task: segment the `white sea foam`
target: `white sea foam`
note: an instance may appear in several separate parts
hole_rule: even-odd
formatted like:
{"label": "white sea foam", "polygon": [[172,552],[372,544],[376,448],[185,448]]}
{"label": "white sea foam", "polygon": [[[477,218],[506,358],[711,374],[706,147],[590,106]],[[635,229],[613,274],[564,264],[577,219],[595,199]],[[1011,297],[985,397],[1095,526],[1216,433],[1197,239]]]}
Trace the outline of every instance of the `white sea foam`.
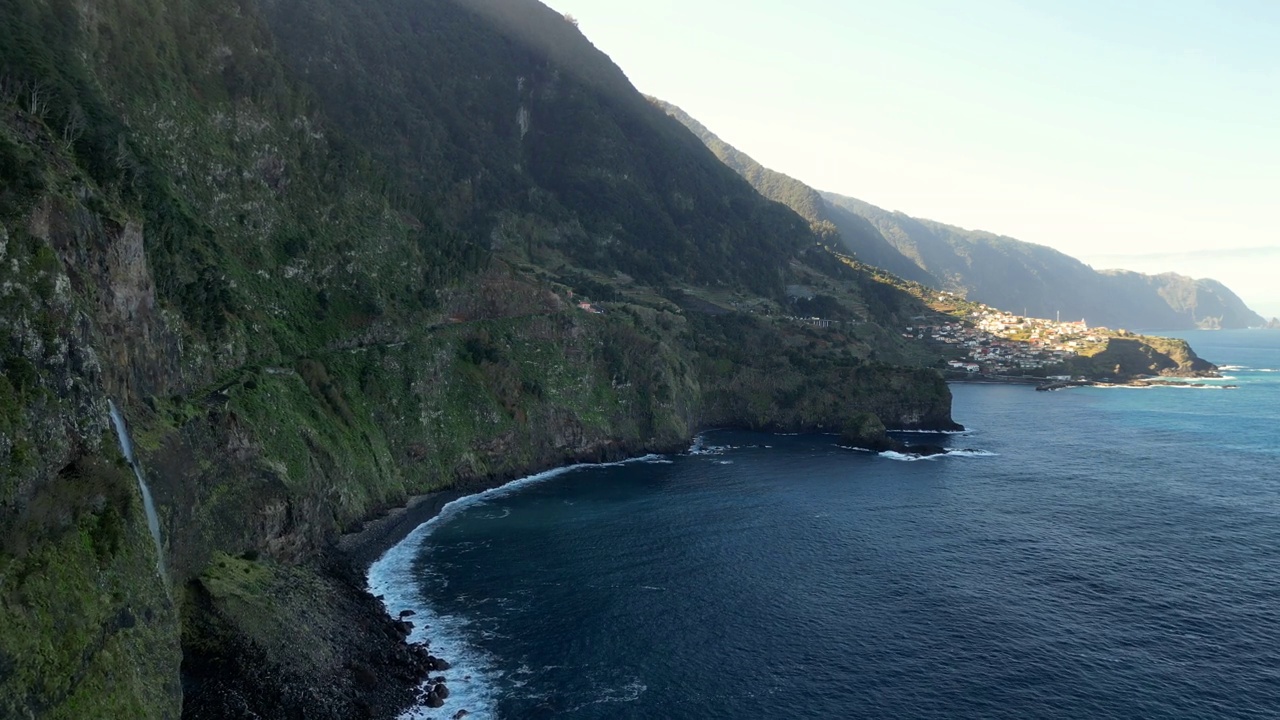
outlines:
{"label": "white sea foam", "polygon": [[913,434],[940,435],[970,435],[975,431],[971,428],[967,428],[963,430],[889,430],[890,433]]}
{"label": "white sea foam", "polygon": [[955,450],[949,450],[946,454],[947,456],[962,457],[996,457],[1000,454],[991,451],[974,449],[957,449]]}
{"label": "white sea foam", "polygon": [[712,455],[720,455],[729,450],[738,449],[737,446],[727,445],[706,445],[704,435],[699,434],[694,440],[692,445],[686,452],[687,455],[697,456]]}
{"label": "white sea foam", "polygon": [[951,457],[964,458],[997,457],[998,453],[985,450],[973,449],[949,449],[942,454],[923,455],[912,453],[903,453],[895,451],[886,451],[879,453],[879,456],[891,460],[906,462],[927,461],[933,461],[943,458]]}
{"label": "white sea foam", "polygon": [[570,714],[594,705],[612,703],[626,703],[635,702],[647,690],[647,686],[638,678],[632,678],[619,687],[607,687],[599,688],[595,697],[591,700],[570,709]]}
{"label": "white sea foam", "polygon": [[1238,386],[1232,385],[1211,384],[1215,382],[1227,382],[1237,379],[1232,377],[1213,379],[1186,379],[1163,382],[1159,384],[1148,384],[1130,385],[1126,384],[1108,385],[1096,385],[1091,387],[1097,389],[1154,390],[1161,389],[1221,390],[1238,389]]}
{"label": "white sea foam", "polygon": [[391,548],[369,567],[366,583],[370,592],[383,597],[383,604],[393,618],[404,610],[412,610],[414,627],[408,639],[411,643],[429,641],[432,654],[447,660],[452,667],[447,673],[450,696],[444,707],[436,709],[421,707],[413,708],[401,716],[401,720],[434,720],[438,718],[452,718],[459,710],[466,709],[469,717],[479,719],[496,717],[498,684],[503,676],[490,654],[470,645],[466,639],[470,620],[465,617],[438,613],[428,603],[418,587],[425,573],[432,582],[441,582],[443,578],[430,578],[430,572],[414,566],[419,550],[437,527],[469,507],[509,494],[523,488],[584,468],[618,466],[633,462],[652,462],[662,456],[648,455],[643,457],[611,463],[575,465],[551,470],[516,480],[495,488],[460,498],[446,504],[439,513],[414,529],[405,539]]}
{"label": "white sea foam", "polygon": [[942,455],[920,455],[916,454],[902,453],[895,451],[884,451],[879,453],[879,456],[886,459],[905,462],[928,461],[932,461],[944,456]]}

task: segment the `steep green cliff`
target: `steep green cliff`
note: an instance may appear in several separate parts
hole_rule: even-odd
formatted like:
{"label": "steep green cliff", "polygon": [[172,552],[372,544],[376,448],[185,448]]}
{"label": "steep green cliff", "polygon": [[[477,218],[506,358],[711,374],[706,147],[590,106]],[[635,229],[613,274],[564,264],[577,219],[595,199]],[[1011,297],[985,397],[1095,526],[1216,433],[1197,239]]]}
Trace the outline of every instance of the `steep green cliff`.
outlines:
{"label": "steep green cliff", "polygon": [[[0,620],[0,715],[18,717],[390,717],[409,702],[424,663],[331,547],[336,537],[424,492],[483,484],[563,463],[681,447],[705,425],[834,430],[870,413],[890,427],[949,427],[950,393],[932,366],[938,359],[885,328],[920,309],[917,300],[830,256],[801,217],[757,194],[681,126],[644,101],[615,66],[562,17],[535,2],[233,2],[15,1],[0,7]],[[156,557],[137,485],[109,421],[108,399],[121,406],[158,511],[162,558]]]}

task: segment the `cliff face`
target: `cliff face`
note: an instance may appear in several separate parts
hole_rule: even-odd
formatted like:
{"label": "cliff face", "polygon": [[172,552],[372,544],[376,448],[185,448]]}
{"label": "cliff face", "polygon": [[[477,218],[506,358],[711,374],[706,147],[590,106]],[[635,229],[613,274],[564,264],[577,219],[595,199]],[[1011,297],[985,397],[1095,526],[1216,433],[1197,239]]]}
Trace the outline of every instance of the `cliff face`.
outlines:
{"label": "cliff face", "polygon": [[[758,195],[677,124],[649,106],[575,28],[538,3],[248,1],[230,4],[18,2],[0,12],[0,287],[0,716],[119,717],[390,716],[412,699],[408,689],[424,663],[328,549],[335,537],[423,492],[517,475],[563,463],[679,447],[707,424],[824,430],[871,412],[889,426],[949,426],[950,395],[928,358],[880,325],[917,311],[915,301],[831,261],[801,218]],[[120,405],[158,513],[162,557],[156,557],[138,486],[109,421],[108,400]],[[833,329],[806,326],[784,287],[800,281],[820,291],[810,302],[844,319]]]}

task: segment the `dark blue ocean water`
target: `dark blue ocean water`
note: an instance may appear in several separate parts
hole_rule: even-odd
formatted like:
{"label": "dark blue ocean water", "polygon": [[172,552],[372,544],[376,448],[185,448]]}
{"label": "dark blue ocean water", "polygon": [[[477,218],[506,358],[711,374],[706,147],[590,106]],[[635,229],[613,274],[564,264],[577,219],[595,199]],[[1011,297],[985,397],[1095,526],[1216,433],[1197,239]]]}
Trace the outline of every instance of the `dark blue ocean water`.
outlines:
{"label": "dark blue ocean water", "polygon": [[371,586],[395,609],[416,608],[420,636],[458,666],[446,674],[453,694],[439,718],[467,708],[475,718],[1280,718],[1280,332],[1188,333],[1199,354],[1226,366],[1238,389],[1079,389],[1047,394],[1016,386],[954,385],[955,417],[973,431],[944,441],[980,452],[912,463],[841,449],[832,437],[715,432],[704,436],[704,452],[553,473],[459,503],[397,547],[371,570]]}

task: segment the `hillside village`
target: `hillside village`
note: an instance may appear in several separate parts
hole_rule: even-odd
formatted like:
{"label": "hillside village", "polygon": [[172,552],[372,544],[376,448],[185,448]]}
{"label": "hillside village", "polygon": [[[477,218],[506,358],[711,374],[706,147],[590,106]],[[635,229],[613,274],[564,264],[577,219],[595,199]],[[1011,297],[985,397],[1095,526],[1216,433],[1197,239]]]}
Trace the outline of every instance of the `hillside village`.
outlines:
{"label": "hillside village", "polygon": [[[941,343],[952,346],[959,357],[947,363],[952,370],[976,374],[1045,376],[1046,369],[1056,368],[1076,355],[1090,355],[1102,349],[1111,331],[1104,328],[1089,328],[1085,321],[1062,321],[1020,316],[983,305],[977,305],[964,316],[945,319],[916,318],[920,323],[905,328],[904,337]],[[1050,376],[1051,379],[1070,380],[1070,376]],[[939,302],[947,302],[946,295],[938,297]]]}
{"label": "hillside village", "polygon": [[[914,316],[901,333],[905,339],[931,344],[946,360],[947,375],[955,379],[967,376],[1025,381],[1076,382],[1088,379],[1090,365],[1075,361],[1104,353],[1113,339],[1142,337],[1125,330],[1089,326],[1087,321],[1039,318],[1020,315],[969,300],[960,295],[895,280],[901,288],[918,298],[932,313]],[[684,292],[677,303],[687,310],[714,315],[740,312],[767,317],[786,323],[840,331],[868,322],[860,317],[838,319],[820,314],[811,316],[795,312],[801,302],[821,305],[832,299],[807,286],[795,284],[786,286],[792,309],[765,300],[707,296],[706,292]],[[603,315],[608,304],[575,297],[570,289],[569,294],[580,311]],[[821,307],[804,308],[821,312]]]}

